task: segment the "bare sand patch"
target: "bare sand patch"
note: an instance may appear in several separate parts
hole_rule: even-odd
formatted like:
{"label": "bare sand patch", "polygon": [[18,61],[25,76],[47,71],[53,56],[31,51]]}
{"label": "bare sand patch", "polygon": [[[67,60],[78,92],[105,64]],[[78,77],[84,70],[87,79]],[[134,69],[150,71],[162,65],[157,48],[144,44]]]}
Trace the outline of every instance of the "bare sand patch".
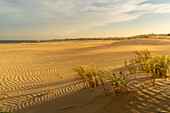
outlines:
{"label": "bare sand patch", "polygon": [[[46,101],[68,93],[74,92],[83,88],[81,83],[79,84],[74,84],[70,87],[68,87],[73,80],[75,74],[72,69],[75,65],[85,65],[92,64],[106,66],[112,68],[116,68],[122,66],[124,62],[124,59],[130,59],[134,55],[134,51],[139,51],[149,49],[153,54],[168,55],[170,54],[170,41],[163,39],[133,39],[135,40],[115,41],[102,41],[80,42],[63,42],[51,43],[21,44],[0,44],[0,106],[3,111],[16,111],[28,108],[31,110],[29,107],[33,106]],[[56,76],[58,72],[62,75],[62,79]],[[61,106],[68,106],[63,104],[67,101],[73,101],[71,100],[62,101],[64,102]],[[79,99],[81,95],[85,95],[80,93]],[[74,94],[73,97],[71,95],[70,98],[74,98]],[[66,112],[68,109],[65,110],[62,112]],[[87,109],[86,107],[83,109]]]}

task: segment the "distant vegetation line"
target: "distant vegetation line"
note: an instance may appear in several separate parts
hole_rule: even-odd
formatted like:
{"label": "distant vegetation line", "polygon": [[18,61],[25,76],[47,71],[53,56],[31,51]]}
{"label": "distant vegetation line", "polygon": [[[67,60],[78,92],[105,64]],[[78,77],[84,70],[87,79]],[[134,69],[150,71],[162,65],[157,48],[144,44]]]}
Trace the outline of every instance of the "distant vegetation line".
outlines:
{"label": "distant vegetation line", "polygon": [[169,34],[155,34],[151,33],[153,34],[145,34],[133,36],[127,37],[110,37],[100,38],[102,37],[94,38],[72,38],[58,39],[52,39],[55,40],[60,40],[58,41],[64,40],[62,41],[69,40],[117,40],[130,39],[144,38],[148,38],[154,36],[170,36],[170,32]]}
{"label": "distant vegetation line", "polygon": [[151,33],[153,34],[145,34],[139,35],[128,37],[106,37],[90,38],[71,38],[59,39],[43,40],[0,40],[0,43],[34,43],[49,42],[60,42],[67,41],[65,42],[74,41],[79,41],[94,40],[117,40],[132,39],[147,38],[153,37],[156,36],[160,36],[159,38],[161,38],[161,36],[164,38],[164,36],[170,36],[170,32],[169,34],[155,34]]}

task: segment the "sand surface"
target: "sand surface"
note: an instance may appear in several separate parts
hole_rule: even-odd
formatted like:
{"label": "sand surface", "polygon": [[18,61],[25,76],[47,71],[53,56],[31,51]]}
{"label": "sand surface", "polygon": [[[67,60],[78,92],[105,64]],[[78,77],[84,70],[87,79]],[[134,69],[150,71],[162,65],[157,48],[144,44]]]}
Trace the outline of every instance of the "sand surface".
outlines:
{"label": "sand surface", "polygon": [[[144,108],[149,103],[152,107],[152,113],[157,107],[158,111],[164,111],[166,112],[170,109],[166,106],[169,106],[169,98],[161,99],[165,97],[162,94],[158,95],[159,100],[155,97],[157,93],[153,92],[150,97],[151,97],[157,102],[152,104],[151,102],[146,103],[146,105],[140,105],[140,99],[138,100],[139,95],[145,95],[139,92],[130,93],[130,98],[128,94],[122,94],[117,97],[113,97],[113,95],[106,97],[104,95],[100,95],[97,100],[92,102],[92,104],[87,104],[89,101],[93,100],[98,93],[98,89],[80,90],[83,88],[83,84],[78,82],[73,82],[75,78],[75,72],[71,69],[76,65],[99,65],[107,67],[114,69],[120,67],[124,65],[124,59],[131,59],[134,55],[134,51],[140,51],[148,49],[154,54],[166,55],[170,55],[170,40],[164,39],[133,39],[135,40],[113,41],[101,41],[79,42],[68,42],[46,43],[37,43],[29,44],[25,43],[19,44],[0,44],[0,110],[3,111],[19,112],[40,113],[47,113],[48,109],[50,112],[48,113],[81,113],[79,112],[85,113],[89,112],[90,113],[105,113],[108,109],[110,113],[117,113],[119,112],[124,113],[123,110],[130,109],[129,112],[132,112],[133,108],[135,110],[133,112],[139,112],[135,106],[134,102],[141,106],[141,110],[145,109],[149,113],[149,110]],[[169,90],[167,91],[166,89],[169,84],[168,79],[166,82],[162,81],[162,84],[166,84],[166,87],[161,86],[157,86],[155,90],[159,92],[159,87],[161,87],[164,93],[168,94]],[[132,108],[126,108],[128,103],[132,103]],[[112,101],[107,107],[106,105],[108,102],[115,99],[117,101]],[[59,72],[62,78],[58,77],[57,74]],[[159,102],[164,103],[159,107]],[[126,109],[121,109],[121,105],[125,108]],[[144,102],[148,99],[143,99]],[[119,106],[120,109],[116,108]],[[114,112],[113,108],[116,109]],[[152,98],[146,97],[147,98],[152,99]],[[120,103],[120,105],[116,104]]]}

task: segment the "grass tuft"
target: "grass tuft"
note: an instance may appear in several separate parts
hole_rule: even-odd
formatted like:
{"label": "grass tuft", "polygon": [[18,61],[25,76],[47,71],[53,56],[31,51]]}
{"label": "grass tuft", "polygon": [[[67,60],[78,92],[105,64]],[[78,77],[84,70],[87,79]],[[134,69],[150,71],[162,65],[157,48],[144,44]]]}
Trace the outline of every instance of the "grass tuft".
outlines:
{"label": "grass tuft", "polygon": [[154,85],[155,85],[155,81],[156,77],[168,78],[166,77],[170,76],[168,74],[170,64],[170,60],[169,57],[163,56],[151,56],[151,52],[147,51],[149,50],[147,48],[146,50],[141,52],[135,51],[136,55],[135,58],[130,60],[129,65],[125,59],[125,65],[126,69],[130,74],[143,73],[148,73],[147,75],[147,79]]}
{"label": "grass tuft", "polygon": [[118,74],[116,73],[112,70],[108,70],[102,67],[98,66],[77,66],[73,68],[77,73],[77,74],[84,83],[85,87],[88,88],[93,88],[99,86],[99,84],[101,84],[105,93],[108,94],[113,90],[116,94],[124,91],[127,91],[128,87],[128,86],[125,80],[126,78],[126,76],[123,70],[121,70]]}
{"label": "grass tuft", "polygon": [[73,69],[77,74],[80,78],[84,84],[85,87],[88,88],[94,88],[100,85],[102,85],[104,92],[107,94],[112,91],[116,94],[121,92],[128,91],[128,86],[132,83],[139,83],[142,87],[145,90],[144,86],[139,81],[133,80],[130,82],[128,84],[126,79],[128,74],[127,73],[128,70],[129,74],[135,74],[136,77],[136,73],[148,73],[146,74],[148,81],[152,83],[152,85],[155,85],[155,81],[156,77],[168,78],[168,72],[170,64],[170,58],[165,56],[151,56],[151,52],[150,52],[146,49],[145,51],[139,52],[136,51],[136,56],[128,62],[125,60],[124,59],[125,67],[121,69],[120,70],[118,73],[116,73],[112,70],[109,69],[109,70],[100,66],[75,66]]}

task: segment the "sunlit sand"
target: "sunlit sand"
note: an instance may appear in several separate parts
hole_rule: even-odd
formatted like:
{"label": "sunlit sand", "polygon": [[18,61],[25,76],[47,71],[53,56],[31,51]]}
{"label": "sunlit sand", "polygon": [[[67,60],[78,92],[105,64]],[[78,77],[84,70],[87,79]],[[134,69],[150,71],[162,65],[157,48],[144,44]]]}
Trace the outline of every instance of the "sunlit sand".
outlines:
{"label": "sunlit sand", "polygon": [[146,49],[152,52],[153,55],[170,55],[170,40],[166,39],[132,39],[134,40],[111,41],[98,41],[76,42],[66,42],[44,43],[31,43],[9,44],[0,44],[0,111],[18,112],[23,113],[93,113],[130,113],[132,112],[137,113],[144,112],[148,113],[153,112],[166,112],[170,111],[170,105],[169,107],[170,98],[168,96],[170,91],[169,86],[169,79],[165,80],[159,79],[155,87],[147,87],[151,91],[146,94],[140,90],[135,92],[122,93],[116,96],[112,95],[107,96],[99,93],[101,92],[100,88],[90,89],[83,89],[83,84],[78,82],[75,76],[76,74],[72,68],[77,65],[99,65],[113,69],[114,69],[124,66],[124,59],[131,59],[134,55],[134,51],[142,51]]}

